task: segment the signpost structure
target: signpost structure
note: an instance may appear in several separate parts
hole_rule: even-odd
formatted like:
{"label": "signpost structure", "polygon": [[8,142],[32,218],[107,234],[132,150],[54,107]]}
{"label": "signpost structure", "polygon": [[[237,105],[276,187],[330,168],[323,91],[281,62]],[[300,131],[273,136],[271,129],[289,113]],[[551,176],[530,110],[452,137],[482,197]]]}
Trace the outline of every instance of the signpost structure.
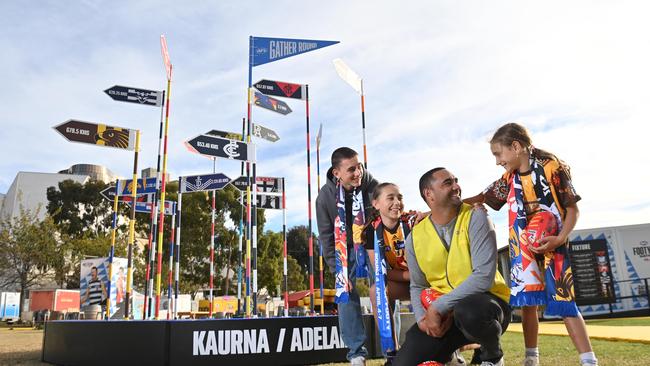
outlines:
{"label": "signpost structure", "polygon": [[[252,73],[253,67],[276,61],[322,48],[339,43],[338,41],[314,40],[280,38],[258,37],[249,36],[249,43],[248,91],[247,110],[248,132],[248,140],[250,143],[252,112],[252,104],[255,99],[255,104],[262,103],[259,92],[255,93],[252,83]],[[313,244],[311,238],[311,195],[310,188],[311,186],[309,168],[309,127],[308,88],[305,84],[305,94],[307,121],[307,158],[308,180],[308,208],[310,237],[310,251],[313,257]],[[251,235],[253,239],[253,252],[256,252],[256,214],[252,216],[254,221],[251,224],[250,217],[250,209],[255,210],[249,203],[248,221],[252,227],[252,232],[247,232],[247,243],[250,243]],[[253,310],[256,314],[256,304],[252,304],[247,296],[246,311],[246,316],[250,316],[250,309],[252,305]],[[313,264],[312,262],[310,293],[311,306],[313,311]],[[255,167],[253,164],[253,190],[255,190]],[[256,292],[256,278],[253,279],[254,292]],[[250,174],[247,163],[247,176]],[[249,200],[247,201],[254,204],[255,200]],[[252,265],[256,265],[254,260]],[[253,301],[257,301],[254,296]],[[247,253],[251,252],[247,249]]]}
{"label": "signpost structure", "polygon": [[[221,173],[213,173],[191,176],[179,177],[178,204],[178,225],[176,229],[177,263],[179,259],[180,249],[181,212],[182,198],[183,193],[206,191],[212,191],[211,231],[210,250],[210,304],[209,308],[210,316],[212,318],[213,310],[214,266],[214,249],[215,237],[214,233],[215,225],[215,212],[216,190],[221,190],[231,181],[229,177]],[[176,287],[178,290],[178,277],[176,277]],[[177,301],[178,291],[177,289],[176,294],[176,303]],[[169,286],[171,293],[171,278]]]}
{"label": "signpost structure", "polygon": [[[140,140],[140,131],[119,127],[115,127],[102,124],[69,119],[53,128],[69,141],[94,145],[134,151],[133,174],[133,182],[137,182],[137,175],[138,155]],[[135,204],[131,209],[131,216],[129,223],[128,256],[124,318],[128,319],[130,315],[132,274],[132,257],[135,234]],[[117,205],[119,194],[121,190],[119,179],[115,188],[112,238],[109,256],[109,271],[107,291],[110,295],[115,244],[117,213]],[[135,202],[137,197],[137,184],[132,184],[130,188],[132,201]],[[110,296],[107,300],[107,318],[110,318]]]}

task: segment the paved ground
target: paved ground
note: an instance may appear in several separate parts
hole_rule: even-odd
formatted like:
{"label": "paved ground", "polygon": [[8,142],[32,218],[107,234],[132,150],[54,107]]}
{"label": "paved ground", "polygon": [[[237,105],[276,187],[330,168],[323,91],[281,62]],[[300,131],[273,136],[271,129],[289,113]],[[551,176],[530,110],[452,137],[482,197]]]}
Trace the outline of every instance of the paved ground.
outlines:
{"label": "paved ground", "polygon": [[[587,325],[589,337],[595,339],[626,341],[640,342],[650,344],[650,326],[614,326],[592,325]],[[554,322],[550,323],[544,322],[539,324],[539,333],[547,335],[568,335],[565,325],[561,322]],[[508,327],[508,331],[519,332],[523,332],[521,323],[513,323]]]}
{"label": "paved ground", "polygon": [[32,366],[39,365],[49,365],[40,361],[41,357],[41,351],[43,339],[43,331],[30,329],[26,330],[11,330],[8,328],[0,328],[0,365],[27,365]]}

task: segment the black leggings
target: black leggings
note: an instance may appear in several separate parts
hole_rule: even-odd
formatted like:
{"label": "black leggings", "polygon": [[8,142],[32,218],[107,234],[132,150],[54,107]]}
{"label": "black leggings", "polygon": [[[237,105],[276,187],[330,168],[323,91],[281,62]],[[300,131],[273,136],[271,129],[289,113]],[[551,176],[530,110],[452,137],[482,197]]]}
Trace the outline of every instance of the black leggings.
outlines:
{"label": "black leggings", "polygon": [[493,295],[488,293],[470,295],[457,303],[454,307],[454,322],[448,331],[440,338],[430,336],[420,330],[416,322],[407,332],[405,343],[400,349],[393,364],[399,366],[414,366],[420,363],[431,360],[443,363],[450,361],[452,353],[461,346],[472,343],[477,343],[481,344],[480,357],[482,361],[501,359],[503,355],[500,344],[500,337],[506,330],[511,318],[511,310],[507,303]]}

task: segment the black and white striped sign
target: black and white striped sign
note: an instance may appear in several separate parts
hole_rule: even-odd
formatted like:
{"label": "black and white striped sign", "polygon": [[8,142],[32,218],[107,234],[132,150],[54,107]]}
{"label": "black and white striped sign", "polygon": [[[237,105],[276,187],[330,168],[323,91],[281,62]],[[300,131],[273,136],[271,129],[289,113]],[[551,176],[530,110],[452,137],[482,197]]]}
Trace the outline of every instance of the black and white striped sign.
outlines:
{"label": "black and white striped sign", "polygon": [[156,91],[124,86],[115,85],[103,91],[114,100],[119,101],[154,106],[162,106],[163,95],[162,91]]}

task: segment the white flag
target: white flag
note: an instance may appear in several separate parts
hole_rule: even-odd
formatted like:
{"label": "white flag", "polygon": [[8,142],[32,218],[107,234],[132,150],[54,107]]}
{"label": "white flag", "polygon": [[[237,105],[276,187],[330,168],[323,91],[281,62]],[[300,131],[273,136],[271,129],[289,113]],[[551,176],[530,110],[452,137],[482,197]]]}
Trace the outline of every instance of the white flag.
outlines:
{"label": "white flag", "polygon": [[345,64],[343,60],[339,59],[332,60],[333,61],[337,74],[354,89],[358,94],[363,94],[362,85],[362,80],[358,74],[357,74]]}
{"label": "white flag", "polygon": [[321,148],[320,147],[320,143],[322,135],[322,122],[319,127],[318,133],[316,139],[317,149]]}

